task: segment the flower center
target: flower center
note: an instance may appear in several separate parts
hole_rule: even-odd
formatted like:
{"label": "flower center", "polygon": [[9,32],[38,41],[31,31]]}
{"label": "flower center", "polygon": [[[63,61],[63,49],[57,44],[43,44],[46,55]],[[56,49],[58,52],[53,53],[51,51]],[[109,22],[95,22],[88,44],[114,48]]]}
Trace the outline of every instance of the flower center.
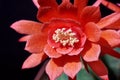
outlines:
{"label": "flower center", "polygon": [[76,37],[76,33],[74,32],[70,29],[62,28],[63,29],[59,29],[55,30],[55,32],[52,37],[53,39],[56,43],[59,42],[64,46],[68,45],[74,47],[74,43],[80,42],[78,41],[80,40]]}

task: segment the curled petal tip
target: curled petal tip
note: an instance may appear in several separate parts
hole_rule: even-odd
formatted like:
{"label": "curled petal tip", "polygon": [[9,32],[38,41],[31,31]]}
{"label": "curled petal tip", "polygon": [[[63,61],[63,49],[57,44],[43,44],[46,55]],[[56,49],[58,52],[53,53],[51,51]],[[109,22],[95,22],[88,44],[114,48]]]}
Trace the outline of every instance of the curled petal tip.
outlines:
{"label": "curled petal tip", "polygon": [[95,6],[96,6],[96,7],[100,5],[103,0],[98,0],[92,5]]}
{"label": "curled petal tip", "polygon": [[29,68],[24,62],[21,68],[22,69],[29,69]]}
{"label": "curled petal tip", "polygon": [[[114,4],[106,0],[103,0],[102,3],[103,5],[112,10],[116,12],[120,12],[119,2],[118,4]],[[117,7],[117,5],[118,5],[118,6]]]}
{"label": "curled petal tip", "polygon": [[108,75],[103,75],[105,76],[101,76],[99,77],[103,80],[109,80]]}
{"label": "curled petal tip", "polygon": [[117,3],[118,6],[120,6],[120,3]]}
{"label": "curled petal tip", "polygon": [[32,0],[36,7],[39,8],[41,6],[38,4],[38,0]]}

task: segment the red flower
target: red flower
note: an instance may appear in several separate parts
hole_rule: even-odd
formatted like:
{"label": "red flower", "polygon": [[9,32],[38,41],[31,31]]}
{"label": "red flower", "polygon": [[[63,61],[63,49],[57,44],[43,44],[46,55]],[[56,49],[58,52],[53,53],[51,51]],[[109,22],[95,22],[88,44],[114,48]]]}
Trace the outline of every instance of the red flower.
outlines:
{"label": "red flower", "polygon": [[99,7],[100,2],[99,1],[95,3],[95,4],[91,6],[87,6],[87,4],[88,0],[74,0],[74,4],[72,4],[67,0],[63,0],[61,4],[59,5],[57,4],[55,0],[33,0],[38,9],[38,12],[37,17],[40,22],[36,22],[27,20],[21,20],[14,23],[11,26],[13,29],[22,34],[27,34],[19,40],[21,41],[25,41],[27,42],[25,47],[25,51],[26,50],[33,54],[30,55],[25,61],[22,67],[23,68],[30,68],[36,66],[49,57],[50,59],[46,67],[46,72],[49,76],[50,80],[54,80],[62,74],[63,72],[73,79],[78,72],[79,72],[82,67],[82,63],[81,60],[82,60],[87,70],[87,64],[89,65],[94,72],[104,80],[108,80],[108,74],[107,69],[99,58],[103,54],[107,53],[113,56],[120,58],[120,55],[112,48],[120,46],[120,35],[118,31],[120,28],[120,12],[115,12],[112,14],[105,17],[101,18],[101,15]]}

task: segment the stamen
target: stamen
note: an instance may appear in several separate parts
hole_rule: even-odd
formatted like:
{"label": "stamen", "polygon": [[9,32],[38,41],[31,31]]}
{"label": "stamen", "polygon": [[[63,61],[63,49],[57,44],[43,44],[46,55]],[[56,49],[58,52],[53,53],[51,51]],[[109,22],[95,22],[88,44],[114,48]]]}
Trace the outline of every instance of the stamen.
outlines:
{"label": "stamen", "polygon": [[74,43],[80,42],[79,41],[79,39],[77,39],[76,34],[77,33],[75,33],[70,29],[66,30],[66,28],[61,28],[63,29],[59,29],[55,30],[55,34],[53,34],[52,38],[56,43],[59,42],[64,46],[68,45],[74,47]]}

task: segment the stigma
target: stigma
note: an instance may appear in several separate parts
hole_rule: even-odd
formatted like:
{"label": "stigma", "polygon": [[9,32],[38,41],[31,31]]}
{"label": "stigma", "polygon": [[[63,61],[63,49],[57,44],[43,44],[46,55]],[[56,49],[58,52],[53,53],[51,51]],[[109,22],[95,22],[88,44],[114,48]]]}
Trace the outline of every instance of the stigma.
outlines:
{"label": "stigma", "polygon": [[79,40],[76,36],[76,33],[71,30],[73,29],[68,28],[70,29],[62,28],[60,29],[56,29],[52,37],[52,38],[57,44],[59,42],[60,43],[64,46],[66,46],[66,45],[74,47],[74,44],[79,42]]}

